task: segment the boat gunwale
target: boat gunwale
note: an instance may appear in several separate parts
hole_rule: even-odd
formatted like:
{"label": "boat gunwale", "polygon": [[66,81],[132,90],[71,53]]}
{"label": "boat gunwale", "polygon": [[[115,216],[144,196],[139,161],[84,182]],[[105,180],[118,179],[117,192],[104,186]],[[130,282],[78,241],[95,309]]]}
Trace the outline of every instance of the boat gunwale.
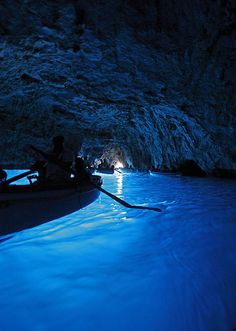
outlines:
{"label": "boat gunwale", "polygon": [[5,186],[4,185],[0,186],[0,198],[2,194],[22,193],[26,193],[43,192],[43,191],[47,192],[54,191],[69,190],[74,189],[77,191],[82,191],[80,192],[86,191],[86,188],[96,188],[93,184],[93,179],[101,181],[98,183],[100,184],[96,183],[96,185],[102,185],[101,176],[93,175],[91,177],[91,183],[89,182],[85,183],[73,181],[69,182],[65,184],[46,183],[26,184],[16,184]]}

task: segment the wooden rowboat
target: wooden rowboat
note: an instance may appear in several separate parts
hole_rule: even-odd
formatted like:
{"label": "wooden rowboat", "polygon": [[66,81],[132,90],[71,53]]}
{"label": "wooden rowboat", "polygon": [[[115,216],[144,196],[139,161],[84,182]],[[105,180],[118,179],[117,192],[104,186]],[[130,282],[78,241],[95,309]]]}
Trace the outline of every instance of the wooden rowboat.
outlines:
{"label": "wooden rowboat", "polygon": [[114,174],[114,169],[112,168],[97,168],[96,170],[96,174]]}
{"label": "wooden rowboat", "polygon": [[149,171],[149,174],[152,176],[158,176],[162,175],[169,176],[178,176],[182,174],[179,172],[169,172],[153,171]]}
{"label": "wooden rowboat", "polygon": [[[100,191],[92,184],[78,185],[74,183],[66,185],[10,185],[0,189],[0,235],[4,235],[22,230],[28,228],[34,227],[41,224],[64,216],[74,212],[90,204],[98,198]],[[95,184],[101,186],[101,176],[91,176]]]}

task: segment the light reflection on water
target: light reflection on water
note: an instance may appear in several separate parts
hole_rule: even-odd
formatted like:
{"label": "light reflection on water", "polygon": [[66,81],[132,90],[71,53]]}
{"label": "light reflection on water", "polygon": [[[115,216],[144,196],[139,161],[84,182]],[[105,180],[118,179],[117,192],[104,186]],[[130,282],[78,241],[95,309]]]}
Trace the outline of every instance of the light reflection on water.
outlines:
{"label": "light reflection on water", "polygon": [[91,205],[75,213],[32,229],[22,231],[0,245],[0,265],[1,271],[0,298],[1,310],[0,319],[1,331],[16,330],[78,330],[82,331],[105,330],[129,330],[169,331],[176,330],[214,330],[229,331],[236,327],[235,309],[236,305],[236,192],[235,181],[185,178],[178,176],[153,176],[137,174],[128,174],[104,175],[104,188],[132,204],[159,207],[163,209],[162,214],[143,210],[127,209],[103,194]]}

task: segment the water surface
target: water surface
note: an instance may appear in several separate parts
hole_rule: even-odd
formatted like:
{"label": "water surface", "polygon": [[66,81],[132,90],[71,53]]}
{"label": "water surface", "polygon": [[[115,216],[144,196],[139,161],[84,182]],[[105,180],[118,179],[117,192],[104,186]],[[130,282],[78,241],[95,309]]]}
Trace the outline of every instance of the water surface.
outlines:
{"label": "water surface", "polygon": [[0,295],[0,331],[15,330],[46,331],[50,330],[93,331],[97,330],[112,331],[174,331],[232,331],[236,326],[236,182],[229,180],[185,178],[178,176],[152,176],[142,173],[114,175],[104,175],[104,188],[130,203],[163,208],[163,213],[125,208],[103,194],[91,205],[75,213],[48,223],[18,233],[0,244],[0,266],[1,272]]}

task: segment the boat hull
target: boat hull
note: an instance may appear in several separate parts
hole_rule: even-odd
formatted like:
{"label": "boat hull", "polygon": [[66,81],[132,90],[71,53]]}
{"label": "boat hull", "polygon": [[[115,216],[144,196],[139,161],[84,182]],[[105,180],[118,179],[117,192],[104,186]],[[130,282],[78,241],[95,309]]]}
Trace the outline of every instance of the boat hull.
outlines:
{"label": "boat hull", "polygon": [[149,171],[149,174],[152,176],[158,176],[162,175],[167,176],[177,176],[181,175],[180,173],[176,172],[167,172],[153,171]]}
{"label": "boat hull", "polygon": [[114,174],[114,169],[96,169],[96,174]]}
{"label": "boat hull", "polygon": [[34,227],[41,224],[64,216],[72,213],[88,205],[97,199],[101,191],[90,185],[82,187],[73,187],[57,189],[43,190],[26,190],[22,189],[23,192],[0,192],[0,235],[4,235],[22,230],[28,228]]}

